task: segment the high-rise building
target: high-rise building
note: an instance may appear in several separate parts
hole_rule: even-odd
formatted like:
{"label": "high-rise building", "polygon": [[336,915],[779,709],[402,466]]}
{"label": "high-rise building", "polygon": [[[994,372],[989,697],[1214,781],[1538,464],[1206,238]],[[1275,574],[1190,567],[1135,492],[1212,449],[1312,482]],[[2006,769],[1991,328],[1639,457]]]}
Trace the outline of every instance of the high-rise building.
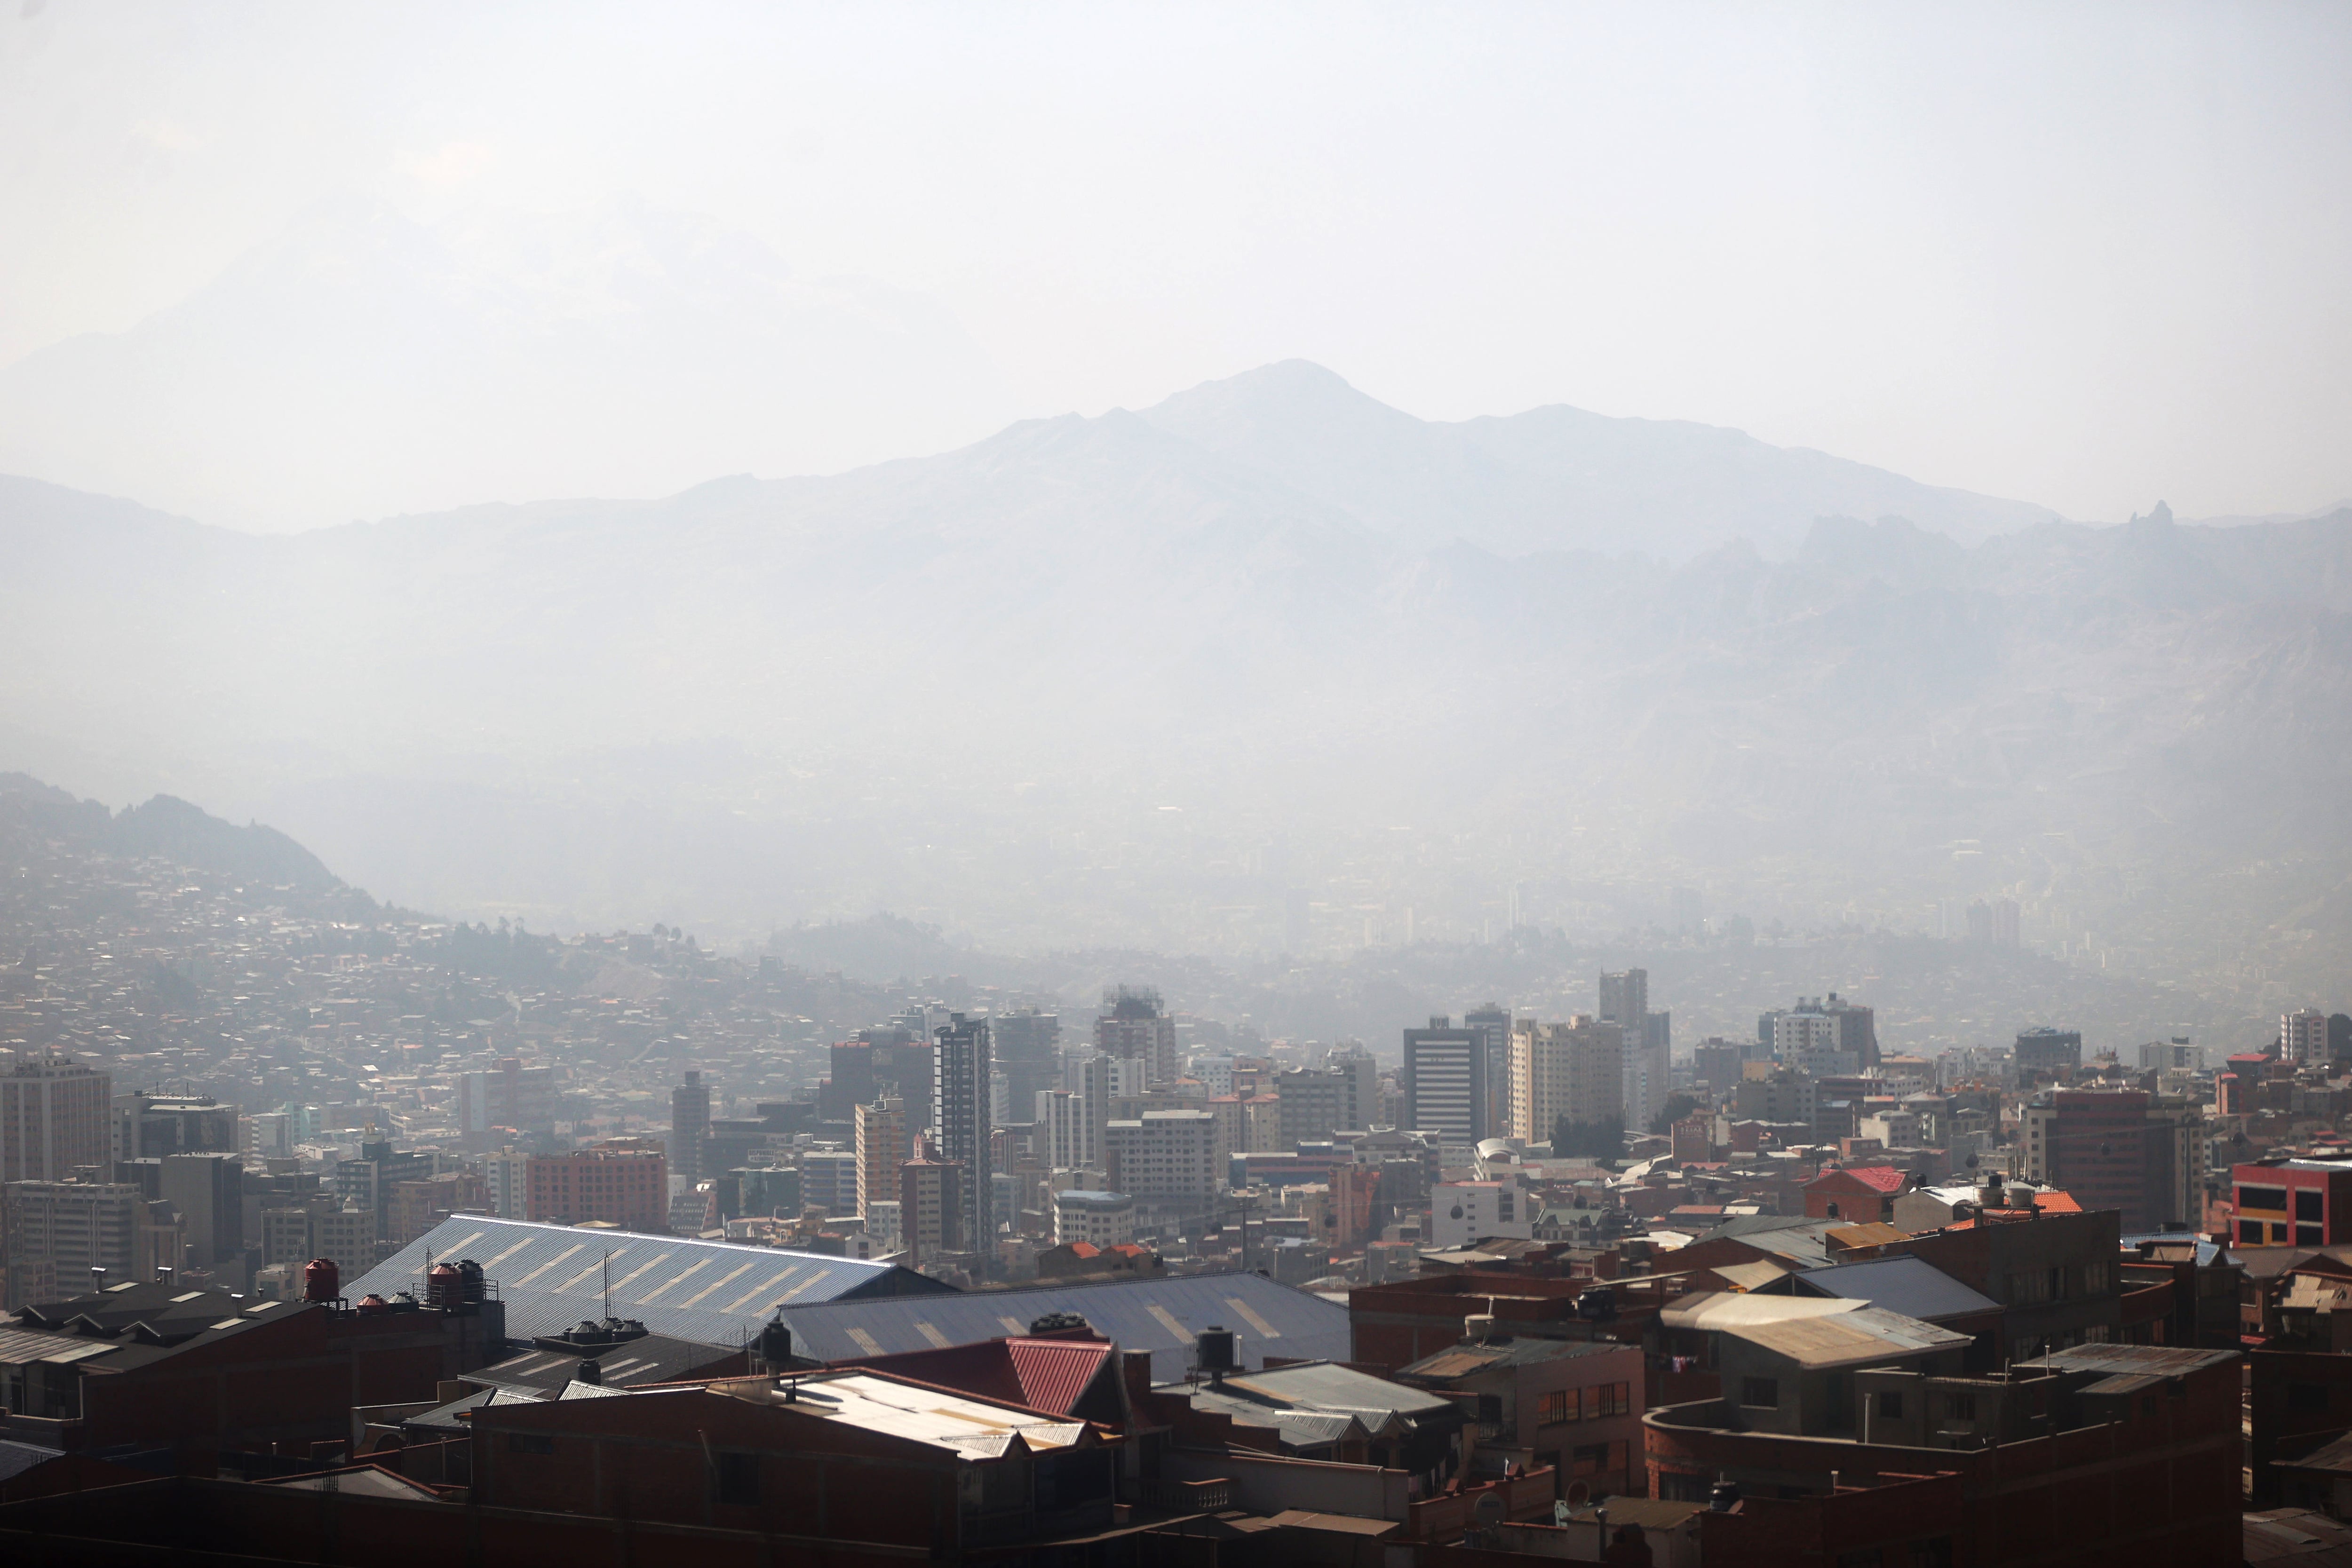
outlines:
{"label": "high-rise building", "polygon": [[2059,1030],[2046,1026],[2036,1026],[2020,1031],[2015,1039],[2014,1067],[2021,1087],[2037,1077],[2048,1078],[2063,1071],[2071,1071],[2082,1066],[2082,1038],[2079,1031]]}
{"label": "high-rise building", "polygon": [[1110,1189],[1134,1198],[1139,1218],[1160,1224],[1181,1223],[1207,1214],[1213,1207],[1220,1183],[1214,1158],[1216,1134],[1213,1116],[1205,1110],[1150,1110],[1138,1118],[1111,1121],[1107,1131],[1107,1174]]}
{"label": "high-rise building", "polygon": [[10,1264],[42,1263],[56,1287],[76,1295],[89,1290],[93,1269],[106,1270],[105,1284],[153,1281],[161,1268],[179,1269],[184,1263],[182,1233],[172,1204],[149,1198],[133,1184],[34,1181],[9,1183],[5,1190]]}
{"label": "high-rise building", "polygon": [[1055,1088],[1059,1069],[1060,1020],[1057,1014],[1029,1008],[1000,1013],[990,1020],[992,1058],[994,1071],[1003,1078],[1007,1122],[1031,1115],[1039,1093]]}
{"label": "high-rise building", "polygon": [[186,1228],[189,1262],[200,1268],[219,1269],[238,1260],[244,1249],[242,1231],[244,1171],[240,1157],[233,1154],[204,1153],[166,1155],[162,1161],[162,1197],[176,1207]]}
{"label": "high-rise building", "polygon": [[1381,1075],[1377,1059],[1359,1042],[1349,1042],[1328,1052],[1325,1070],[1346,1080],[1343,1103],[1338,1129],[1369,1132],[1379,1119]]}
{"label": "high-rise building", "polygon": [[1140,1061],[1150,1086],[1172,1082],[1180,1072],[1174,1019],[1163,1010],[1160,995],[1155,988],[1118,986],[1105,991],[1096,1028],[1096,1045],[1107,1055]]}
{"label": "high-rise building", "polygon": [[1785,1066],[1819,1076],[1857,1076],[1878,1060],[1873,1009],[1849,1003],[1832,993],[1826,998],[1801,998],[1793,1009],[1769,1015],[1771,1054]]}
{"label": "high-rise building", "polygon": [[2013,950],[2021,947],[2021,907],[2015,900],[2002,897],[1992,904],[1990,911],[1990,939],[1995,946]]}
{"label": "high-rise building", "polygon": [[2208,1131],[2200,1108],[2176,1097],[2152,1098],[2142,1091],[2056,1090],[2038,1094],[2021,1109],[2020,1137],[2021,1174],[2028,1181],[2062,1187],[2084,1209],[2119,1209],[2124,1234],[2152,1231],[2170,1222],[2196,1223],[2201,1215]]}
{"label": "high-rise building", "polygon": [[115,1158],[160,1158],[177,1153],[236,1152],[243,1145],[237,1129],[238,1113],[234,1105],[223,1106],[209,1095],[159,1095],[141,1091],[114,1097],[111,1104],[117,1125],[111,1140]]}
{"label": "high-rise building", "polygon": [[667,1229],[668,1208],[666,1154],[655,1140],[620,1139],[562,1154],[536,1155],[529,1163],[528,1219],[573,1225],[600,1219],[627,1229],[659,1234]]}
{"label": "high-rise building", "polygon": [[992,1138],[989,1119],[992,1043],[988,1021],[957,1013],[935,1031],[932,1103],[938,1157],[963,1171],[959,1213],[970,1234],[959,1238],[955,1249],[986,1254],[993,1244]]}
{"label": "high-rise building", "polygon": [[899,1240],[910,1266],[919,1266],[942,1253],[971,1251],[963,1242],[969,1229],[962,1207],[968,1174],[959,1165],[933,1157],[929,1140],[918,1139],[916,1156],[900,1166]]}
{"label": "high-rise building", "polygon": [[1525,1019],[1515,1025],[1511,1041],[1513,1134],[1535,1143],[1551,1140],[1559,1123],[1587,1127],[1623,1118],[1622,1077],[1623,1032],[1618,1024],[1579,1014],[1564,1023],[1541,1023]]}
{"label": "high-rise building", "polygon": [[667,1145],[672,1173],[693,1185],[710,1174],[705,1168],[710,1129],[710,1092],[698,1070],[687,1070],[671,1094],[671,1131]]}
{"label": "high-rise building", "polygon": [[889,1096],[856,1107],[855,1136],[857,1168],[856,1213],[866,1218],[873,1202],[899,1200],[901,1184],[898,1170],[911,1155],[910,1135],[902,1097]]}
{"label": "high-rise building", "polygon": [[1490,1001],[1465,1015],[1465,1027],[1483,1033],[1486,1042],[1484,1071],[1486,1089],[1485,1124],[1490,1135],[1498,1135],[1510,1124],[1508,1108],[1509,1079],[1509,1040],[1512,1019],[1508,1010]]}
{"label": "high-rise building", "polygon": [[509,1145],[484,1155],[483,1171],[492,1212],[501,1218],[520,1219],[526,1218],[528,1204],[528,1170],[530,1155]]}
{"label": "high-rise building", "polygon": [[458,1124],[462,1134],[481,1138],[501,1128],[520,1132],[549,1132],[552,1128],[557,1103],[556,1070],[552,1065],[525,1066],[520,1058],[506,1058],[488,1071],[466,1072],[457,1076]]}
{"label": "high-rise building", "polygon": [[1619,972],[1605,972],[1599,977],[1600,1019],[1619,1025],[1624,1041],[1621,1091],[1627,1125],[1636,1128],[1645,1127],[1664,1107],[1671,1084],[1671,1018],[1649,1011],[1646,969],[1631,968]]}
{"label": "high-rise building", "polygon": [[1488,1079],[1489,1036],[1485,1027],[1454,1027],[1448,1017],[1431,1017],[1428,1028],[1403,1030],[1402,1082],[1406,1096],[1406,1126],[1411,1130],[1435,1134],[1445,1145],[1472,1145],[1490,1135]]}
{"label": "high-rise building", "polygon": [[2281,1060],[2297,1063],[2325,1063],[2330,1056],[2326,1014],[2314,1009],[2306,1008],[2282,1016],[2280,1034]]}
{"label": "high-rise building", "polygon": [[[110,1075],[62,1057],[21,1060],[0,1079],[0,1182],[66,1180],[77,1166],[110,1165],[112,1154],[109,1127]],[[231,1111],[231,1144],[234,1147],[234,1114]]]}
{"label": "high-rise building", "polygon": [[1279,1102],[1281,1135],[1286,1149],[1301,1142],[1329,1139],[1333,1132],[1348,1124],[1354,1107],[1357,1086],[1346,1073],[1309,1069],[1294,1069],[1276,1073],[1273,1086]]}

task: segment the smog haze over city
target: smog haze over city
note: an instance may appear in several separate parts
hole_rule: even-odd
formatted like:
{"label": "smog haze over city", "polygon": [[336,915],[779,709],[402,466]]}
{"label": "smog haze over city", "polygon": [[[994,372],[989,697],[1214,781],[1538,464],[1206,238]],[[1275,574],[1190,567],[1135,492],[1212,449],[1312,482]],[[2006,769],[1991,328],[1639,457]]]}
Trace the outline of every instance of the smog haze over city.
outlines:
{"label": "smog haze over city", "polygon": [[[693,936],[700,951],[840,979],[780,1038],[809,1050],[916,1001],[1025,998],[1081,1019],[1108,985],[1151,985],[1213,1041],[1359,1040],[1393,1061],[1401,1028],[1489,1001],[1545,1017],[1592,1010],[1598,973],[1641,965],[1676,1042],[1754,1035],[1758,1011],[1835,989],[1872,1002],[1885,1046],[1930,1055],[2063,1024],[2098,1051],[2181,1035],[2217,1053],[2273,1040],[2282,1012],[2352,995],[2352,13],[2340,6],[169,6],[24,0],[0,37],[0,797],[81,824],[82,843],[172,854],[365,921]],[[564,982],[627,997],[677,984],[614,957]],[[63,904],[18,910],[11,929],[58,931]]]}

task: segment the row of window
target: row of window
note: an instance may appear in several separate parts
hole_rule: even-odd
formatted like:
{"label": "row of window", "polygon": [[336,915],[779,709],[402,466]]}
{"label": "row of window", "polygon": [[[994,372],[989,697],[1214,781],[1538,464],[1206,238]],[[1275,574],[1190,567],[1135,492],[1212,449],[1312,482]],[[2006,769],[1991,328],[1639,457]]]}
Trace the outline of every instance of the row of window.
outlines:
{"label": "row of window", "polygon": [[1578,1390],[1561,1390],[1542,1394],[1538,1405],[1538,1426],[1549,1427],[1632,1413],[1630,1384],[1622,1382],[1590,1386]]}

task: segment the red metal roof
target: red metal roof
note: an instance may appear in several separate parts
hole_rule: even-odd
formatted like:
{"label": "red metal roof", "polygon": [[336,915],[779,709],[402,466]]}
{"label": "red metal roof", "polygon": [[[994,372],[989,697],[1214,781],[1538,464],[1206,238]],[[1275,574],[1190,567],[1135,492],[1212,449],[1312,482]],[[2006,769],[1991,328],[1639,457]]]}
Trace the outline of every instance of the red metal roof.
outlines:
{"label": "red metal roof", "polygon": [[1021,1404],[1055,1415],[1069,1415],[1114,1349],[1108,1341],[1010,1338],[1003,1343],[1022,1390]]}
{"label": "red metal roof", "polygon": [[1907,1178],[1907,1172],[1891,1166],[1862,1167],[1847,1167],[1823,1172],[1807,1186],[1817,1185],[1838,1176],[1849,1176],[1882,1193],[1899,1193]]}

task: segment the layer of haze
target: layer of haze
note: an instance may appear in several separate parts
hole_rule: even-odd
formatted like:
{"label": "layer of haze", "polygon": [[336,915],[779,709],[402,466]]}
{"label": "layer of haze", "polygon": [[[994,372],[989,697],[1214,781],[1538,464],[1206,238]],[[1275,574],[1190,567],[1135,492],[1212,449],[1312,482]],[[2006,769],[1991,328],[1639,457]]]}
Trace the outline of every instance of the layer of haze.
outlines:
{"label": "layer of haze", "polygon": [[0,43],[0,468],[237,527],[278,530],[492,499],[668,494],[723,473],[820,473],[975,442],[1015,417],[1145,406],[1199,382],[1297,356],[1423,418],[1457,419],[1559,402],[1609,414],[1701,421],[2084,518],[2117,520],[2163,496],[2181,517],[2312,512],[2352,493],[2352,12],[2343,7],[859,7],[121,5],[26,0]]}

